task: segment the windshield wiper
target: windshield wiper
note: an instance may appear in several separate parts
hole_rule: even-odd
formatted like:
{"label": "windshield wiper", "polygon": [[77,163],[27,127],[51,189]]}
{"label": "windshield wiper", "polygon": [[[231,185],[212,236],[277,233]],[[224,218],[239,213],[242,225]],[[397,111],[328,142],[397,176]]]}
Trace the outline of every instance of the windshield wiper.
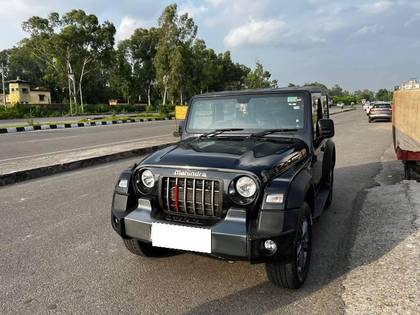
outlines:
{"label": "windshield wiper", "polygon": [[225,128],[223,129],[216,129],[211,132],[200,135],[199,138],[212,137],[213,137],[219,134],[226,132],[237,131],[241,131],[245,129],[241,128]]}
{"label": "windshield wiper", "polygon": [[291,128],[287,129],[283,128],[285,129],[270,129],[264,130],[260,132],[253,133],[248,137],[250,138],[257,137],[263,137],[267,135],[279,132],[295,132],[299,130],[297,129],[293,129]]}

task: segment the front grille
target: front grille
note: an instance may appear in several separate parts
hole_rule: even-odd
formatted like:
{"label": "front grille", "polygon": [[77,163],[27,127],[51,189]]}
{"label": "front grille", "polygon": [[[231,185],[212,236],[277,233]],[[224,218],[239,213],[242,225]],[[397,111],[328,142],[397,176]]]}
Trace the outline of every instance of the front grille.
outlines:
{"label": "front grille", "polygon": [[161,184],[161,201],[164,211],[175,214],[195,217],[212,218],[222,218],[222,193],[221,182],[215,180],[173,177],[163,177]]}

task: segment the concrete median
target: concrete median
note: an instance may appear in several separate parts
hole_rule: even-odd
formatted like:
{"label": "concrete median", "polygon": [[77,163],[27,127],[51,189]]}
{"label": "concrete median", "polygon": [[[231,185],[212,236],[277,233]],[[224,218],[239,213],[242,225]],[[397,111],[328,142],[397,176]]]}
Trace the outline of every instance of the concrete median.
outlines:
{"label": "concrete median", "polygon": [[36,178],[99,164],[137,156],[143,155],[154,151],[177,142],[179,139],[172,136],[158,136],[144,140],[129,141],[115,145],[109,146],[98,147],[80,150],[65,150],[60,152],[41,154],[37,156],[26,157],[4,160],[0,167],[0,186],[8,185]]}

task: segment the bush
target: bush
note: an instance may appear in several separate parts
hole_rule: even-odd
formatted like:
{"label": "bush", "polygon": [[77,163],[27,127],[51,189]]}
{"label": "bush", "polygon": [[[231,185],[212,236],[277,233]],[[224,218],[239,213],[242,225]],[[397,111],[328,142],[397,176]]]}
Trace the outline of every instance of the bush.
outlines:
{"label": "bush", "polygon": [[[4,107],[0,107],[0,119],[30,118],[43,117],[56,117],[65,116],[70,114],[70,109],[68,104],[56,104],[34,105],[18,104],[15,106],[4,109]],[[113,114],[145,112],[147,104],[124,104],[112,106],[105,104],[86,104],[84,107],[84,113],[77,113],[81,115],[85,114],[89,115],[114,113]]]}

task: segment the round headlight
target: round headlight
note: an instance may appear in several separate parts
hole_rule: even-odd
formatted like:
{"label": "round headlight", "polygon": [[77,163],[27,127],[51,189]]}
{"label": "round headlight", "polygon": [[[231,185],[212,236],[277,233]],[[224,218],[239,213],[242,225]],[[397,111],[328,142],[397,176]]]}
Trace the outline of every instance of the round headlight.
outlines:
{"label": "round headlight", "polygon": [[149,189],[153,187],[155,183],[154,175],[150,170],[146,170],[141,173],[141,179],[142,183],[145,187],[149,188]]}
{"label": "round headlight", "polygon": [[244,177],[239,178],[236,183],[236,189],[239,195],[243,196],[241,197],[249,198],[255,195],[257,188],[255,181],[251,178],[247,176],[242,176]]}

